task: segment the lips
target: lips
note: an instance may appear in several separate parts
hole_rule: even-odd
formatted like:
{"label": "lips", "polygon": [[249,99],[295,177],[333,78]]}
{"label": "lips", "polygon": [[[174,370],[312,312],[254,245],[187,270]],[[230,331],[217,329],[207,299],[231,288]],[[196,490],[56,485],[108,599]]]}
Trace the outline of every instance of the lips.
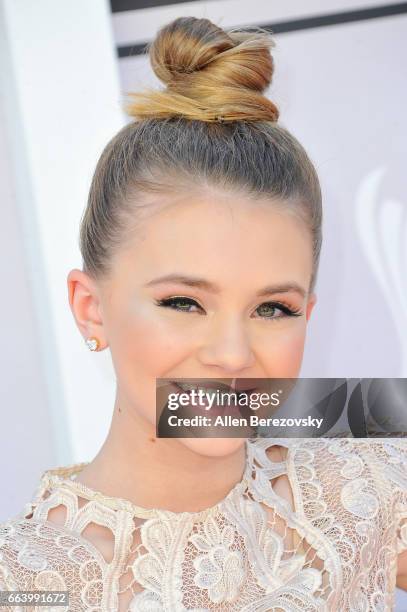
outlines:
{"label": "lips", "polygon": [[235,393],[238,399],[242,395],[250,394],[257,389],[256,388],[247,386],[243,387],[229,386],[222,384],[210,384],[212,385],[204,384],[194,384],[172,381],[172,384],[176,386],[180,392],[186,393],[190,394],[193,389],[197,391],[201,390],[205,393],[216,393],[217,391],[221,392],[230,393]]}
{"label": "lips", "polygon": [[257,383],[256,379],[232,379],[232,384],[231,385],[216,381],[214,383],[213,379],[191,379],[198,382],[189,382],[182,379],[175,379],[170,382],[186,392],[190,392],[191,388],[196,389],[210,390],[228,392],[252,392],[257,390]]}
{"label": "lips", "polygon": [[188,386],[196,390],[202,390],[205,394],[203,398],[193,406],[193,410],[203,411],[207,414],[209,414],[208,402],[206,393],[227,392],[227,393],[236,394],[236,401],[223,403],[221,396],[218,403],[215,397],[212,401],[210,411],[210,415],[220,415],[226,412],[240,417],[248,411],[247,405],[240,405],[240,398],[244,396],[250,397],[250,394],[257,388],[249,387],[246,383],[245,388],[240,389],[233,386],[228,386],[222,383],[214,383],[202,385],[203,381],[201,378],[198,383],[192,383],[172,381],[174,387],[178,393],[187,394],[191,398],[191,389],[187,389]]}
{"label": "lips", "polygon": [[213,381],[213,379],[198,379],[182,380],[177,379],[172,382],[182,389],[188,391],[192,388],[196,389],[211,390],[215,391],[217,390],[226,392],[231,390],[230,386],[226,384],[221,382]]}

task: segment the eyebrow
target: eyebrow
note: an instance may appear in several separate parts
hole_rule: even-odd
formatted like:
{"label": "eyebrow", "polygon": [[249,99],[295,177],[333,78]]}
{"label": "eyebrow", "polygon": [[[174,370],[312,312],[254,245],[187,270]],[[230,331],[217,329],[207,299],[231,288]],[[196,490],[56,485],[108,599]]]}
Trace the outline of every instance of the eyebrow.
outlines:
{"label": "eyebrow", "polygon": [[[220,293],[220,287],[216,284],[205,279],[201,278],[177,274],[170,274],[159,277],[148,282],[144,287],[151,287],[163,283],[167,283],[171,282],[185,285],[190,287],[202,289],[212,293]],[[269,285],[260,290],[256,295],[260,297],[277,293],[295,292],[301,295],[303,298],[307,296],[307,291],[295,281],[287,282]]]}

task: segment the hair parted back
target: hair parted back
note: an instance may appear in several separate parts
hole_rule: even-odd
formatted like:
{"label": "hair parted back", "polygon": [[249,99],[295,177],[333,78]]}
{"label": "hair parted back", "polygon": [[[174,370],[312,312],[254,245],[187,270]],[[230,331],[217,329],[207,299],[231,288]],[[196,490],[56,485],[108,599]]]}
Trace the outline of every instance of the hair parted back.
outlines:
{"label": "hair parted back", "polygon": [[313,270],[309,291],[314,291],[322,240],[322,210],[320,186],[315,168],[301,144],[288,130],[277,124],[279,112],[275,104],[263,94],[272,81],[274,65],[270,49],[275,45],[269,33],[259,28],[237,29],[227,32],[205,18],[181,17],[161,28],[153,42],[148,45],[149,58],[155,74],[167,86],[162,90],[148,90],[129,94],[125,110],[134,120],[125,125],[107,144],[96,166],[90,189],[87,206],[81,219],[80,242],[84,271],[97,280],[108,276],[112,258],[130,236],[136,223],[138,210],[143,208],[143,195],[198,190],[213,187],[246,195],[254,200],[274,199],[278,208],[297,215],[309,228],[313,249]]}

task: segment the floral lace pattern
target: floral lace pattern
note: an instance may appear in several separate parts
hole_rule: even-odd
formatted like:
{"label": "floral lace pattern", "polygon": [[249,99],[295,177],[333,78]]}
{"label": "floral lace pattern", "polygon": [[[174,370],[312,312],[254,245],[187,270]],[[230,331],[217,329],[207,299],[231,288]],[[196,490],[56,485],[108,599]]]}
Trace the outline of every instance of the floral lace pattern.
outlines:
{"label": "floral lace pattern", "polygon": [[[44,471],[33,498],[18,515],[0,525],[0,590],[68,590],[70,606],[4,607],[8,611],[43,612],[112,612],[116,611],[145,612],[262,612],[385,611],[393,609],[397,554],[407,549],[407,441],[400,439],[293,439],[262,438],[246,440],[247,462],[242,479],[221,502],[202,511],[174,513],[166,510],[141,508],[124,499],[109,497],[76,481],[75,476],[86,462]],[[280,462],[272,461],[269,451],[275,444],[286,448],[286,458]],[[277,483],[284,483],[291,496],[283,494]]]}

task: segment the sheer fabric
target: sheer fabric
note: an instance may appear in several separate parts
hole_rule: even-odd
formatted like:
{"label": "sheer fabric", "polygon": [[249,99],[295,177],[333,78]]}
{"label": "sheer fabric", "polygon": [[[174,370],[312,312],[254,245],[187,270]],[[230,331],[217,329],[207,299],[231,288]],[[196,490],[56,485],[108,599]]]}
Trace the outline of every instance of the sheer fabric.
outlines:
{"label": "sheer fabric", "polygon": [[[199,512],[175,513],[167,510],[141,508],[124,499],[107,496],[74,480],[86,462],[48,470],[42,474],[34,497],[18,515],[0,525],[0,590],[69,590],[69,607],[5,607],[9,612],[118,611],[143,612],[249,612],[384,611],[393,610],[397,555],[407,548],[407,441],[402,439],[295,439],[261,438],[246,440],[247,461],[243,477],[220,503]],[[283,447],[284,460],[276,463],[270,450],[276,445]]]}

